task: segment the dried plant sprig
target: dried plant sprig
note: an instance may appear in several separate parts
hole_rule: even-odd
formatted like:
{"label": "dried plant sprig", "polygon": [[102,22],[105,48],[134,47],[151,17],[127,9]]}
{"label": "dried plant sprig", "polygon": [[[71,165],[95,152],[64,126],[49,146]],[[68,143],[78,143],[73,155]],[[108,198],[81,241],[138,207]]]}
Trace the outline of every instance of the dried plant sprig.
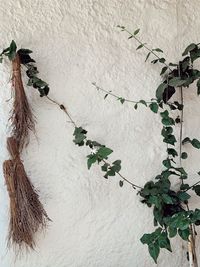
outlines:
{"label": "dried plant sprig", "polygon": [[30,107],[25,93],[21,75],[21,64],[19,56],[17,52],[15,57],[12,61],[12,87],[14,96],[14,100],[13,105],[12,114],[10,118],[12,130],[12,134],[18,142],[19,150],[22,151],[23,147],[27,145],[29,141],[29,132],[31,131],[35,132],[35,120]]}
{"label": "dried plant sprig", "polygon": [[9,244],[17,245],[20,249],[25,246],[33,249],[35,245],[34,235],[36,231],[40,228],[45,228],[49,219],[39,199],[38,193],[30,181],[26,173],[22,162],[19,156],[18,144],[14,137],[7,138],[7,147],[12,159],[10,160],[6,160],[3,164],[3,170],[6,183],[10,198],[10,219],[9,234],[8,238]]}
{"label": "dried plant sprig", "polygon": [[8,245],[16,246],[20,250],[25,247],[33,249],[35,245],[34,235],[37,230],[42,229],[47,226],[47,222],[50,220],[39,199],[39,196],[37,191],[32,184],[27,175],[25,169],[21,160],[20,155],[24,147],[28,144],[30,131],[35,132],[35,120],[28,102],[24,89],[21,73],[21,64],[27,61],[33,62],[29,56],[30,50],[25,49],[21,49],[17,51],[17,47],[14,41],[12,41],[9,47],[3,50],[3,51],[0,55],[0,61],[2,61],[3,56],[7,56],[12,63],[12,87],[14,100],[13,103],[12,113],[10,118],[11,124],[11,137],[7,138],[7,146],[11,159],[7,160],[3,163],[3,171],[10,199],[10,219],[8,239]]}

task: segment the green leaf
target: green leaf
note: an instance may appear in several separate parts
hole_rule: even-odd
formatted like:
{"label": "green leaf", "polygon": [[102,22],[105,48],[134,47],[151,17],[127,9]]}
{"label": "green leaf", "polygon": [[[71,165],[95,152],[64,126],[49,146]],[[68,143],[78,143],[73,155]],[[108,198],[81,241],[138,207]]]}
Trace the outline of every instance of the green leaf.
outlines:
{"label": "green leaf", "polygon": [[16,41],[12,40],[11,44],[10,44],[8,56],[9,60],[13,60],[15,58],[16,54],[17,47],[15,42]]}
{"label": "green leaf", "polygon": [[177,194],[178,198],[182,201],[183,201],[183,202],[188,200],[191,196],[185,192],[179,191]]}
{"label": "green leaf", "polygon": [[163,53],[163,49],[162,51],[160,48],[156,48],[152,50],[154,51]]}
{"label": "green leaf", "polygon": [[175,123],[173,119],[169,117],[167,118],[163,118],[162,120],[162,124],[166,126],[174,125]]}
{"label": "green leaf", "polygon": [[169,204],[173,204],[173,200],[170,195],[166,194],[162,194],[162,198],[164,202],[164,203]]}
{"label": "green leaf", "polygon": [[108,163],[103,163],[105,164],[101,167],[102,171],[107,172],[109,165]]}
{"label": "green leaf", "polygon": [[168,251],[172,252],[172,251],[171,247],[170,242],[169,240],[166,232],[162,232],[159,237],[158,239],[159,247],[162,248],[166,248]]}
{"label": "green leaf", "polygon": [[139,45],[136,49],[136,50],[140,49],[144,47],[144,44]]}
{"label": "green leaf", "polygon": [[188,240],[190,233],[189,229],[188,228],[183,230],[179,229],[178,232],[179,235],[183,240],[188,241]]}
{"label": "green leaf", "polygon": [[163,67],[160,73],[160,75],[162,75],[167,71],[168,67],[164,66],[166,67]]}
{"label": "green leaf", "polygon": [[25,49],[21,48],[20,50],[21,54],[28,54],[32,53],[32,51],[28,49]]}
{"label": "green leaf", "polygon": [[140,100],[139,103],[141,103],[146,106],[147,106],[147,104],[145,100]]}
{"label": "green leaf", "polygon": [[[168,143],[166,144],[170,144],[174,146],[177,141],[175,137],[176,136],[169,134],[171,135],[166,136],[163,140],[163,142]],[[176,154],[173,150],[169,150],[170,152],[175,153],[175,156],[177,154],[178,155],[176,151]]]}
{"label": "green leaf", "polygon": [[187,159],[188,155],[186,152],[182,152],[181,157],[183,159]]}
{"label": "green leaf", "polygon": [[160,58],[159,61],[160,63],[164,63],[166,61],[165,58]]}
{"label": "green leaf", "polygon": [[200,185],[195,185],[197,186],[193,186],[192,189],[193,190],[194,190],[197,195],[200,196]]}
{"label": "green leaf", "polygon": [[149,52],[146,57],[145,62],[147,61],[151,53],[152,52]]}
{"label": "green leaf", "polygon": [[137,110],[138,106],[137,102],[134,106],[135,110]]}
{"label": "green leaf", "polygon": [[159,112],[158,111],[159,106],[158,105],[156,102],[152,102],[149,106],[152,112],[153,111],[155,113]]}
{"label": "green leaf", "polygon": [[119,186],[122,187],[123,187],[123,183],[124,185],[123,181],[120,180],[119,182]]}
{"label": "green leaf", "polygon": [[185,190],[189,189],[189,184],[184,184],[186,183],[182,184],[181,184],[180,188],[181,190]]}
{"label": "green leaf", "polygon": [[182,142],[183,145],[188,142],[192,143],[191,142],[191,139],[188,137],[187,137],[183,139]]}
{"label": "green leaf", "polygon": [[161,83],[158,87],[156,91],[156,97],[158,100],[159,101],[163,99],[163,94],[166,87],[167,89],[167,84],[165,83]]}
{"label": "green leaf", "polygon": [[105,147],[100,147],[97,152],[97,154],[100,158],[105,159],[114,151],[109,148]]}
{"label": "green leaf", "polygon": [[171,168],[171,163],[170,159],[165,159],[167,160],[163,160],[162,164],[163,162],[163,164],[167,169]]}
{"label": "green leaf", "polygon": [[168,154],[173,156],[174,157],[178,156],[178,154],[176,150],[172,148],[168,148],[167,151]]}
{"label": "green leaf", "polygon": [[159,209],[161,205],[161,199],[157,196],[152,195],[152,196],[149,197],[149,203],[153,204]]}
{"label": "green leaf", "polygon": [[140,29],[138,29],[134,31],[134,35],[137,35],[139,33]]}
{"label": "green leaf", "polygon": [[152,257],[155,262],[156,263],[157,263],[157,259],[159,255],[160,250],[159,246],[158,241],[154,243],[150,243],[148,246],[149,253],[151,257]]}
{"label": "green leaf", "polygon": [[90,169],[92,165],[93,164],[97,161],[98,157],[96,154],[90,154],[92,155],[88,155],[88,158],[87,163],[88,169]]}
{"label": "green leaf", "polygon": [[144,234],[140,239],[140,240],[142,243],[143,244],[150,244],[151,243],[153,239],[152,240],[152,235],[150,234]]}
{"label": "green leaf", "polygon": [[177,77],[173,78],[169,80],[169,84],[170,86],[175,87],[182,86],[185,82],[185,80],[181,80],[181,78],[180,77]]}
{"label": "green leaf", "polygon": [[84,141],[86,138],[86,133],[88,132],[81,127],[76,127],[74,131],[73,136],[75,136],[75,139],[73,141],[74,143],[80,146],[83,146],[84,145]]}
{"label": "green leaf", "polygon": [[171,238],[175,237],[177,233],[177,229],[172,227],[169,227],[168,229],[170,239]]}
{"label": "green leaf", "polygon": [[122,105],[125,101],[125,99],[121,97],[120,97],[116,100],[119,100],[121,103]]}
{"label": "green leaf", "polygon": [[188,46],[187,47],[183,53],[182,56],[184,56],[188,54],[188,53],[198,47],[197,46],[197,45],[193,43],[192,43]]}
{"label": "green leaf", "polygon": [[200,144],[199,140],[195,139],[194,138],[191,142],[192,146],[198,149],[200,149]]}

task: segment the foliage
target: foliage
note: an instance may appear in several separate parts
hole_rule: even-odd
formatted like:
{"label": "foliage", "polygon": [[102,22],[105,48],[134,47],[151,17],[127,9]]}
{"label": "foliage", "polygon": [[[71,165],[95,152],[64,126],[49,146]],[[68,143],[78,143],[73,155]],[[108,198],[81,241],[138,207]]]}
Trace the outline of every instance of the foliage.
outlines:
{"label": "foliage", "polygon": [[[104,178],[108,178],[117,175],[120,177],[119,186],[122,187],[126,183],[132,186],[133,189],[138,189],[138,194],[143,204],[152,209],[155,229],[152,233],[145,233],[140,239],[142,243],[148,245],[149,254],[156,263],[160,250],[164,248],[171,252],[172,251],[170,239],[178,235],[184,240],[188,241],[189,235],[194,235],[193,226],[200,224],[200,209],[191,210],[189,207],[189,201],[191,197],[191,190],[198,196],[200,196],[200,181],[194,184],[189,184],[187,171],[182,166],[181,161],[187,159],[188,153],[182,150],[183,147],[187,148],[187,143],[191,144],[195,148],[200,149],[200,140],[188,137],[182,138],[183,111],[184,107],[182,91],[187,88],[196,81],[197,95],[200,95],[200,71],[193,67],[193,63],[200,57],[200,49],[199,44],[193,43],[186,47],[182,54],[183,58],[177,63],[168,63],[163,55],[163,50],[157,47],[150,49],[145,42],[140,41],[138,37],[139,29],[135,30],[133,34],[127,30],[124,26],[117,26],[123,31],[129,34],[128,39],[135,39],[139,44],[136,49],[146,49],[148,52],[144,61],[150,61],[153,65],[158,64],[161,68],[159,72],[162,81],[155,91],[155,97],[149,100],[130,100],[106,90],[93,83],[96,89],[105,93],[104,100],[109,96],[114,97],[119,103],[123,104],[130,103],[135,110],[142,106],[159,115],[161,122],[161,134],[163,141],[166,145],[166,157],[162,162],[162,170],[142,187],[125,178],[121,173],[121,160],[116,160],[109,163],[109,158],[113,150],[95,141],[88,139],[86,130],[76,125],[64,106],[49,98],[48,99],[59,106],[66,114],[75,127],[73,135],[74,139],[73,141],[78,147],[85,146],[91,150],[87,157],[87,166],[89,170],[95,164],[100,165]],[[17,52],[20,57],[21,62],[27,69],[28,85],[38,89],[40,96],[47,96],[49,91],[49,85],[38,77],[38,71],[34,61],[29,55],[33,52],[28,49],[20,49],[17,51],[16,43],[12,41],[9,47],[3,50],[0,56],[1,62],[5,55],[11,60],[15,57]],[[174,181],[174,176],[178,179],[180,186],[175,190],[171,184],[171,177]],[[181,101],[172,100],[179,92],[181,95]],[[180,127],[180,135],[176,136],[175,127]],[[179,140],[179,152],[176,145]],[[179,115],[176,115],[178,111]]]}
{"label": "foliage", "polygon": [[22,48],[18,50],[17,51],[17,47],[15,41],[12,40],[10,46],[3,50],[1,54],[0,55],[0,62],[2,62],[3,58],[3,56],[6,56],[12,61],[16,55],[16,53],[19,55],[21,64],[23,64],[27,69],[26,74],[28,78],[28,82],[27,85],[30,86],[31,86],[39,91],[41,97],[46,96],[47,96],[49,91],[49,87],[48,84],[37,76],[38,74],[39,73],[37,68],[34,63],[35,63],[35,60],[31,58],[30,53],[31,55],[32,51],[28,49],[24,49]]}
{"label": "foliage", "polygon": [[[196,81],[197,95],[200,95],[200,71],[193,67],[193,63],[200,57],[200,45],[193,43],[186,47],[182,54],[183,58],[177,63],[167,63],[166,59],[162,56],[163,50],[159,48],[150,49],[147,44],[142,42],[138,37],[139,29],[135,30],[133,34],[127,30],[124,26],[117,26],[123,31],[129,34],[128,39],[135,39],[139,44],[135,50],[145,48],[148,52],[145,61],[149,60],[152,56],[151,64],[161,64],[161,69],[160,74],[162,81],[155,91],[155,97],[150,102],[143,100],[137,101],[129,100],[123,97],[119,97],[124,100],[123,103],[127,102],[133,103],[136,110],[139,103],[150,103],[145,107],[149,107],[154,113],[159,113],[162,126],[161,134],[163,141],[167,145],[166,151],[167,157],[162,162],[163,168],[161,172],[155,176],[153,180],[147,182],[139,192],[141,198],[141,202],[153,209],[153,221],[156,228],[154,232],[142,235],[141,242],[148,245],[149,253],[156,263],[161,248],[171,251],[170,239],[174,237],[178,234],[183,240],[188,241],[189,235],[193,235],[197,233],[192,232],[192,225],[200,225],[200,209],[192,210],[189,207],[189,200],[191,197],[189,190],[193,190],[200,197],[200,180],[192,186],[185,182],[188,178],[188,174],[182,166],[181,160],[185,160],[189,157],[187,152],[182,152],[182,147],[189,143],[195,148],[200,149],[200,141],[195,138],[191,139],[188,137],[182,138],[183,111],[184,107],[182,93],[185,87],[186,89]],[[180,186],[178,190],[174,190],[171,184],[171,178],[178,177],[180,182]],[[118,99],[120,98],[112,92],[105,90],[93,83],[97,89],[109,95]],[[181,93],[181,102],[175,101],[171,101],[172,97]],[[180,135],[176,137],[174,133],[174,129],[176,125],[180,127]],[[180,141],[179,147],[180,151],[174,146]],[[179,112],[179,116],[175,117],[175,112]]]}

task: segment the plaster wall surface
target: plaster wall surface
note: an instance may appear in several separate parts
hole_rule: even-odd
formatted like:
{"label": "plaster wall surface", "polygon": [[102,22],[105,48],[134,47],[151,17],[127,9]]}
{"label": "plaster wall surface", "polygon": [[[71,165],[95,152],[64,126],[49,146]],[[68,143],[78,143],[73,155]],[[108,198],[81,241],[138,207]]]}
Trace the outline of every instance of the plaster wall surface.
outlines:
{"label": "plaster wall surface", "polygon": [[[165,52],[165,57],[171,62],[179,59],[184,48],[190,43],[200,41],[200,0],[194,0],[39,0],[0,0],[0,46],[5,49],[13,38],[19,46],[33,50],[41,78],[50,84],[50,96],[60,102],[64,103],[77,124],[87,129],[89,137],[106,145],[114,150],[110,160],[122,159],[122,174],[141,186],[161,171],[161,162],[165,157],[165,148],[160,135],[161,125],[159,116],[149,112],[142,105],[136,112],[131,104],[122,105],[110,97],[104,100],[103,95],[95,90],[91,83],[95,81],[99,86],[130,99],[151,99],[160,81],[159,66],[144,62],[146,53],[143,49],[136,51],[137,44],[132,40],[127,40],[127,35],[116,28],[118,24],[124,25],[131,31],[141,28],[140,38],[153,47],[161,47]],[[38,233],[36,237],[37,245],[36,250],[16,260],[13,252],[6,249],[6,238],[9,219],[9,201],[1,168],[0,173],[0,267],[150,267],[156,266],[148,254],[147,247],[141,244],[139,240],[143,233],[153,231],[152,211],[141,204],[139,198],[130,186],[119,187],[119,177],[114,177],[107,180],[103,178],[99,166],[93,167],[88,172],[86,162],[87,149],[76,147],[72,141],[73,128],[61,111],[55,106],[39,96],[37,91],[29,87],[26,92],[37,119],[37,139],[32,134],[30,143],[23,155],[24,165],[34,185],[39,189],[42,202],[52,221],[45,233]],[[7,60],[0,68],[0,140],[1,144],[0,167],[8,155],[6,148],[7,124],[12,101],[7,102],[11,95],[10,64]],[[184,92],[185,102],[184,136],[200,138],[199,99],[196,95],[195,85]],[[172,241],[173,255],[166,251],[161,252],[157,266],[161,267],[176,266],[188,267],[186,257],[187,245],[178,238]],[[200,153],[188,146],[186,149],[190,156],[185,165],[193,182],[198,178],[196,174],[199,169]],[[200,251],[200,240],[197,236],[197,256]],[[199,208],[199,200],[195,198],[192,205]]]}

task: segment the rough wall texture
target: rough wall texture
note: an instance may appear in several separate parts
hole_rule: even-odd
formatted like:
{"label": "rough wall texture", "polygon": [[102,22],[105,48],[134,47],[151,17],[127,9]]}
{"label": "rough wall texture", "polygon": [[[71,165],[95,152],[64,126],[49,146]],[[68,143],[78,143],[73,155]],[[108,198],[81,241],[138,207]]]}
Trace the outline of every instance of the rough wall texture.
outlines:
{"label": "rough wall texture", "polygon": [[[123,165],[122,172],[135,182],[142,185],[160,171],[161,167],[160,161],[165,157],[165,149],[159,134],[161,126],[158,117],[141,108],[136,112],[131,105],[120,106],[116,101],[110,98],[104,101],[102,95],[96,92],[90,83],[95,81],[103,87],[126,97],[138,99],[142,98],[149,99],[153,96],[160,79],[158,73],[159,68],[144,62],[144,51],[135,52],[136,43],[128,41],[125,34],[119,32],[115,27],[118,23],[125,25],[130,29],[141,28],[141,37],[150,44],[163,48],[169,60],[178,59],[181,52],[187,43],[200,41],[199,15],[200,11],[200,0],[194,0],[62,0],[0,0],[0,44],[2,48],[7,46],[13,38],[19,46],[32,49],[42,77],[49,82],[51,89],[50,95],[65,104],[77,122],[88,130],[89,136],[114,149],[113,159],[121,158]],[[140,267],[155,266],[148,255],[147,248],[140,243],[139,239],[143,233],[152,230],[152,218],[151,211],[142,205],[130,186],[118,187],[118,178],[104,180],[98,167],[87,170],[85,156],[89,151],[75,147],[72,141],[72,128],[62,113],[55,106],[40,98],[34,89],[27,88],[27,93],[37,119],[37,139],[33,136],[30,144],[23,156],[27,171],[36,187],[40,190],[41,198],[49,215],[53,220],[45,234],[38,233],[36,251],[29,253],[16,261],[13,252],[6,249],[6,241],[9,202],[1,169],[0,192],[0,267]],[[11,103],[6,101],[10,96],[10,64],[0,65],[0,138],[1,142],[0,165],[8,157],[5,145],[9,112]],[[200,138],[199,127],[199,102],[193,89],[185,93],[187,103],[184,130],[184,134]],[[172,245],[174,251],[172,255],[167,252],[162,252],[157,266],[188,266],[186,259],[186,247],[179,239],[175,239]],[[191,150],[191,156],[186,166],[193,180],[197,179],[195,174],[199,169],[200,156],[198,152]],[[198,206],[198,200],[192,204]],[[198,251],[200,251],[200,245],[198,241]]]}

